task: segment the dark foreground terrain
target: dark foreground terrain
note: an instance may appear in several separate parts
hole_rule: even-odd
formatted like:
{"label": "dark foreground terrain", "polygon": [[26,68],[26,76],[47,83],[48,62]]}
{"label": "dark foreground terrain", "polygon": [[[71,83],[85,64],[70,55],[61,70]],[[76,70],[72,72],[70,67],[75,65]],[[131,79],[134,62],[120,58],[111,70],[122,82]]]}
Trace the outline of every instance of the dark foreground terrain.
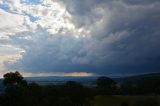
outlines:
{"label": "dark foreground terrain", "polygon": [[118,95],[114,96],[96,96],[94,101],[93,102],[93,106],[160,106],[160,96],[125,96]]}
{"label": "dark foreground terrain", "polygon": [[[104,76],[91,80],[91,82],[93,81],[94,83],[90,83],[89,79],[77,80],[79,79],[74,79],[74,81],[67,80],[60,84],[55,83],[57,84],[52,83],[51,84],[52,80],[48,81],[50,82],[46,84],[41,79],[37,80],[44,83],[40,83],[29,81],[23,78],[23,76],[18,72],[9,72],[11,73],[6,73],[3,80],[1,80],[2,86],[3,89],[1,89],[0,96],[0,106],[160,106],[160,78],[157,73],[157,75],[145,75],[127,78],[116,79],[112,79],[108,77]],[[84,81],[86,83],[81,83]]]}

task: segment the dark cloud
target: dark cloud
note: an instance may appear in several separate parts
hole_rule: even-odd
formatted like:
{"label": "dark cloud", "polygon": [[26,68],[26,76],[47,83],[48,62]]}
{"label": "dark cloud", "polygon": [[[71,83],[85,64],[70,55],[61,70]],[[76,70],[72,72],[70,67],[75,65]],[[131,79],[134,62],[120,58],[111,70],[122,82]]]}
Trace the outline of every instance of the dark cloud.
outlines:
{"label": "dark cloud", "polygon": [[[17,67],[21,67],[22,70],[37,71],[55,71],[68,72],[81,71],[92,72],[100,74],[116,74],[125,72],[126,73],[131,73],[160,72],[160,48],[159,50],[160,42],[160,20],[160,4],[159,0],[141,0],[143,1],[135,0],[119,0],[121,1],[113,0],[100,0],[102,1],[94,0],[78,0],[80,1],[72,0],[65,0],[61,2],[65,5],[67,10],[72,16],[72,21],[76,26],[76,28],[82,28],[90,33],[85,36],[78,39],[74,37],[74,33],[68,32],[66,34],[62,34],[52,35],[43,28],[39,27],[36,32],[25,32],[15,35],[12,39],[16,45],[20,45],[26,51],[23,55],[23,58],[19,60],[15,66]],[[30,36],[32,39],[21,39],[20,37],[21,35],[26,36]]]}

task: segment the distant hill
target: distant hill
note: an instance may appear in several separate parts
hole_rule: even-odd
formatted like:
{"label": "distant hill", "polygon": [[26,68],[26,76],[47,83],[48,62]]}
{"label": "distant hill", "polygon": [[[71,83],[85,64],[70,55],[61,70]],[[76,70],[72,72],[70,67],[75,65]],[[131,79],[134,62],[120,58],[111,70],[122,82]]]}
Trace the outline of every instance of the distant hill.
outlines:
{"label": "distant hill", "polygon": [[[27,77],[25,78],[29,83],[34,82],[35,82],[42,85],[61,85],[65,83],[67,81],[75,81],[84,85],[89,86],[95,86],[96,84],[96,80],[98,76],[90,77],[62,77],[54,76],[51,76],[47,77]],[[132,83],[139,79],[144,78],[152,78],[159,77],[160,79],[160,73],[153,73],[149,74],[144,74],[132,76],[125,77],[113,78],[112,79],[118,83],[122,83],[127,82]],[[0,90],[4,88],[4,87],[2,83],[2,79],[0,79]]]}
{"label": "distant hill", "polygon": [[113,78],[114,81],[115,79],[115,81],[120,83],[123,82],[133,82],[139,79],[146,78],[155,78],[159,77],[160,79],[160,73],[151,73],[149,74],[144,74],[131,76],[127,77]]}
{"label": "distant hill", "polygon": [[35,82],[42,85],[60,85],[64,84],[68,81],[75,81],[84,85],[89,86],[95,86],[97,77],[69,77],[55,76],[51,76],[47,77],[30,77],[24,78],[29,82]]}
{"label": "distant hill", "polygon": [[[43,85],[54,84],[63,84],[67,81],[75,81],[80,83],[84,85],[93,86],[97,85],[96,84],[96,80],[98,76],[90,77],[61,77],[55,76],[51,76],[49,77],[31,77],[25,78],[27,81],[32,82],[36,82]],[[134,82],[139,79],[144,78],[160,77],[160,73],[152,73],[150,74],[145,74],[130,76],[126,77],[112,78],[112,79],[118,83],[127,82]]]}

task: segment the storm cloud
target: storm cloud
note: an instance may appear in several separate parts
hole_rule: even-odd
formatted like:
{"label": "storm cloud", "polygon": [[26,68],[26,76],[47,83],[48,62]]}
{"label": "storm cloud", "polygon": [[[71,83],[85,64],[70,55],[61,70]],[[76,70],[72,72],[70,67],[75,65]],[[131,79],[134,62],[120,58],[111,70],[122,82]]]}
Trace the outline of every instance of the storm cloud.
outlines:
{"label": "storm cloud", "polygon": [[[11,36],[9,35],[10,44],[23,50],[24,51],[20,54],[22,58],[18,58],[14,64],[5,62],[5,66],[9,69],[22,70],[28,72],[88,72],[102,75],[107,74],[111,75],[128,74],[141,73],[156,72],[160,72],[160,48],[160,29],[160,4],[159,0],[140,0],[100,0],[102,1],[94,0],[65,0],[59,1],[55,0],[47,3],[52,5],[52,2],[60,4],[64,9],[64,14],[56,14],[45,20],[45,16],[50,13],[51,10],[47,8],[42,12],[45,14],[40,14],[41,9],[37,10],[36,9],[37,13],[32,12],[31,15],[37,15],[38,19],[34,22],[28,20],[28,22],[25,21],[25,25],[31,29],[25,31],[17,32]],[[45,3],[41,2],[37,4],[42,3],[41,6],[46,5]],[[56,19],[55,16],[60,16],[60,18]],[[35,25],[34,29],[31,25]],[[67,27],[64,25],[68,25]]]}

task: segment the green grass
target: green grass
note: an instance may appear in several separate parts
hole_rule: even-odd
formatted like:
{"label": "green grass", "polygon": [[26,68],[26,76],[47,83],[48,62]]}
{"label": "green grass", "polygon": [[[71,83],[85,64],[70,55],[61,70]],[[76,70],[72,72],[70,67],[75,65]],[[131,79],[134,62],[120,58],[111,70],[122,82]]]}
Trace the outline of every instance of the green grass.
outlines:
{"label": "green grass", "polygon": [[[125,102],[130,106],[135,106],[135,103],[138,101],[148,101],[146,102],[154,100],[155,101],[159,103],[160,105],[160,96],[96,96],[94,101],[93,102],[94,105],[92,106],[121,106],[119,105],[123,102]],[[149,104],[148,106],[150,106]]]}

